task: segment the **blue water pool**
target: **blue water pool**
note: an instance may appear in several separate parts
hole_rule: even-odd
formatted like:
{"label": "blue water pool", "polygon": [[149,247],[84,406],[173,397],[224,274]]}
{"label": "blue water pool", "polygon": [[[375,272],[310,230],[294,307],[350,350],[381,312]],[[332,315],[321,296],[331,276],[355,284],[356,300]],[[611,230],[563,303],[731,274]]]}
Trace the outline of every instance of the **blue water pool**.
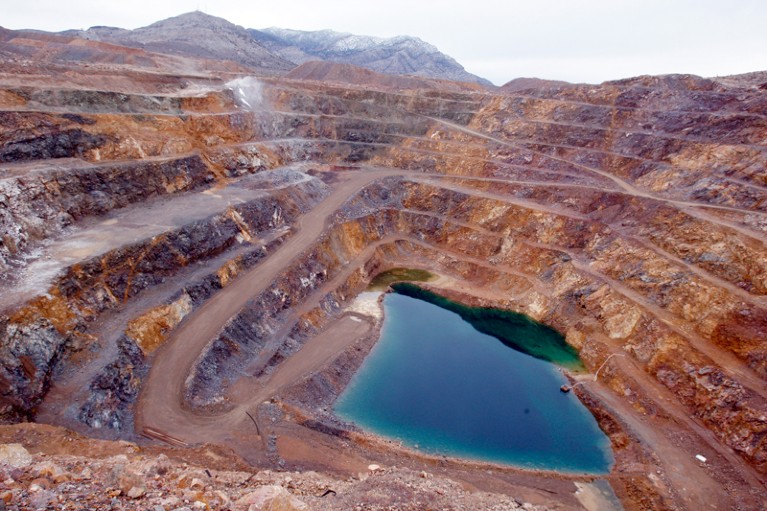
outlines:
{"label": "blue water pool", "polygon": [[[348,387],[335,404],[336,414],[368,430],[395,439],[426,452],[548,470],[599,473],[608,472],[613,460],[608,439],[599,428],[594,418],[573,394],[562,394],[559,389],[566,381],[555,364],[513,348],[527,339],[539,349],[562,340],[553,338],[551,329],[527,319],[522,335],[512,343],[506,342],[513,329],[506,324],[502,336],[489,335],[493,328],[481,326],[482,333],[457,313],[429,302],[436,300],[400,286],[401,291],[421,298],[391,292],[384,298],[385,318],[380,339]],[[490,309],[493,322],[504,323]],[[481,317],[482,308],[473,312]]]}

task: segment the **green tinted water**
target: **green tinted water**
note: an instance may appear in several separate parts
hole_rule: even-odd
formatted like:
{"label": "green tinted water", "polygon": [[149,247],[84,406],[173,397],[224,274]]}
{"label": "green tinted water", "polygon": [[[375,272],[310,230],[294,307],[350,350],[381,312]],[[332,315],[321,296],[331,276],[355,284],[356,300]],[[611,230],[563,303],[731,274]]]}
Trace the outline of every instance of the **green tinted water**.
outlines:
{"label": "green tinted water", "polygon": [[393,283],[406,281],[417,282],[427,282],[435,279],[435,276],[429,272],[424,270],[405,268],[394,268],[383,272],[374,277],[368,287],[369,291],[382,291],[386,289]]}
{"label": "green tinted water", "polygon": [[[532,344],[537,352],[549,352],[546,343],[553,338],[551,329],[530,320],[513,319],[512,325],[521,325],[521,334],[504,321],[501,311],[482,312],[451,302],[430,293],[421,295],[410,286],[395,285],[396,293],[390,293],[384,298],[385,319],[380,339],[349,386],[335,404],[336,414],[365,428],[427,452],[503,463],[541,469],[601,473],[609,471],[612,460],[608,439],[598,427],[593,417],[574,395],[561,393],[558,388],[567,381],[553,364],[508,346]],[[499,324],[504,341],[478,330],[475,323],[486,331]],[[436,306],[435,300],[448,307]]]}
{"label": "green tinted water", "polygon": [[393,285],[393,289],[400,294],[428,302],[455,313],[480,332],[495,337],[511,348],[539,359],[554,363],[574,372],[583,372],[585,368],[574,347],[568,344],[559,332],[524,315],[515,312],[492,308],[469,307],[423,289],[411,284],[401,283]]}

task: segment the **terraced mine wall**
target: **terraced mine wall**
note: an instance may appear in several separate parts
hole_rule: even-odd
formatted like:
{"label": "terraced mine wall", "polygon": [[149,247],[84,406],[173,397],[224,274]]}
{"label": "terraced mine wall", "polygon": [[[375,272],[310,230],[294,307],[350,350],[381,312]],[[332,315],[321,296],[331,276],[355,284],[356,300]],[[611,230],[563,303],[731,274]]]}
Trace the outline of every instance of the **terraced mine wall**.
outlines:
{"label": "terraced mine wall", "polygon": [[[172,279],[186,267],[212,259],[240,244],[250,242],[254,237],[289,226],[323,196],[324,187],[319,180],[303,176],[293,185],[257,194],[254,200],[233,206],[223,212],[134,244],[121,246],[66,269],[55,281],[45,294],[5,317],[2,326],[3,348],[2,352],[5,414],[11,416],[25,416],[35,408],[48,389],[50,376],[54,366],[66,351],[87,349],[92,341],[88,332],[88,324],[106,312],[138,298],[145,291]],[[238,272],[253,265],[267,253],[257,245],[198,282],[185,283],[183,291],[170,298],[169,304],[184,303],[184,314],[210,296]],[[112,374],[111,382],[119,386],[133,385],[130,399],[134,398],[139,385],[132,381],[133,376],[119,372],[125,366],[141,367],[143,346],[136,346],[137,339],[150,344],[157,341],[138,334],[134,325],[133,339],[129,334],[118,339],[119,354],[114,366],[106,368],[106,374]],[[103,375],[94,385],[102,389],[110,388]],[[94,415],[93,404],[89,403],[85,415]],[[272,179],[268,186],[280,183],[277,179]]]}
{"label": "terraced mine wall", "polygon": [[[197,189],[209,184],[213,179],[213,175],[198,155],[154,161],[125,162],[121,164],[89,165],[76,162],[53,164],[48,168],[41,168],[6,173],[0,184],[3,201],[2,220],[0,224],[5,234],[0,252],[0,263],[5,268],[16,258],[22,257],[28,246],[52,236],[68,226],[89,216],[102,215],[119,208],[154,197],[184,191]],[[73,164],[82,166],[72,169]]]}
{"label": "terraced mine wall", "polygon": [[[360,256],[370,248],[400,240],[397,256],[391,258],[390,267],[402,260],[419,260],[420,264],[478,286],[499,287],[516,298],[508,301],[486,301],[482,304],[519,310],[558,328],[579,349],[590,371],[596,371],[608,356],[607,340],[618,344],[662,384],[682,398],[682,402],[719,435],[722,440],[759,466],[764,462],[764,446],[757,425],[767,401],[756,391],[742,385],[717,367],[716,350],[698,348],[702,338],[713,333],[706,325],[725,326],[741,303],[682,267],[664,267],[662,271],[677,274],[677,286],[666,281],[653,286],[654,277],[665,264],[643,244],[633,246],[611,231],[609,225],[589,220],[590,197],[582,197],[585,205],[579,212],[534,211],[503,198],[476,197],[471,190],[461,191],[392,177],[364,190],[338,213],[335,225],[313,250],[291,265],[276,282],[230,322],[204,353],[186,390],[193,406],[221,402],[218,390],[262,350],[284,319],[310,294],[354,263],[354,267],[371,269],[370,260]],[[649,279],[618,278],[591,261],[625,260],[643,261],[653,269]],[[364,272],[354,278],[355,285],[324,303],[324,313],[333,316],[365,285]],[[644,393],[614,370],[604,375],[639,404]],[[658,320],[654,304],[662,298],[666,306],[664,310],[691,318],[689,324],[670,325]],[[301,344],[294,338],[287,338],[281,349],[283,360]],[[754,327],[750,343],[758,344],[762,330]],[[688,282],[703,292],[691,294],[685,289]],[[765,308],[752,307],[753,315],[767,315]],[[747,328],[741,330],[743,342],[749,342]],[[695,341],[684,338],[686,332],[694,332]],[[743,432],[736,438],[730,434],[735,430]]]}
{"label": "terraced mine wall", "polygon": [[[398,91],[276,79],[265,80],[263,102],[251,110],[238,104],[232,92],[219,85],[194,96],[6,88],[0,95],[4,130],[0,137],[1,172],[3,297],[22,286],[25,270],[46,259],[50,245],[130,210],[204,193],[223,197],[210,214],[190,222],[160,224],[159,231],[130,242],[117,241],[101,254],[63,263],[51,281],[20,300],[4,297],[0,327],[4,421],[45,417],[95,434],[106,429],[123,438],[132,436],[134,404],[167,338],[202,305],[301,231],[301,222],[348,177],[388,169],[391,174],[355,191],[329,216],[322,233],[302,252],[291,255],[274,281],[231,318],[200,355],[185,386],[185,407],[205,417],[228,411],[230,387],[243,375],[264,380],[335,319],[379,270],[406,265],[439,273],[441,292],[466,303],[521,311],[560,330],[618,401],[649,421],[676,422],[673,441],[691,451],[707,445],[706,456],[732,468],[731,449],[761,476],[766,472],[767,347],[767,151],[767,99],[755,87],[677,76],[505,93]],[[347,350],[331,366],[284,392],[309,417],[342,429],[323,411],[346,384],[365,351]],[[55,409],[69,387],[77,389],[83,405],[57,416]],[[220,194],[239,183],[254,196],[229,202]],[[625,422],[622,448],[638,450],[638,434]],[[597,406],[604,424],[621,422]],[[722,469],[732,487],[748,485]],[[248,190],[253,174],[264,182]]]}

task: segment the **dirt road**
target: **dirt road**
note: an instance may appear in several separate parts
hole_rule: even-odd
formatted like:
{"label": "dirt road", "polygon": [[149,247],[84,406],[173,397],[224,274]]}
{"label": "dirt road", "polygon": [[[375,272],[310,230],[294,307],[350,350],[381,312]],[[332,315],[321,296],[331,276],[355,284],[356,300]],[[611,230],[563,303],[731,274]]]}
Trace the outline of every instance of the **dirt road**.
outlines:
{"label": "dirt road", "polygon": [[299,351],[283,362],[275,372],[263,386],[255,390],[247,380],[241,379],[235,386],[230,393],[236,401],[242,403],[238,408],[238,412],[271,397],[282,389],[296,383],[306,376],[325,366],[352,344],[370,332],[371,324],[367,317],[356,314],[347,314],[332,323],[324,330],[307,341]]}
{"label": "dirt road", "polygon": [[376,169],[345,174],[332,193],[299,222],[298,231],[279,248],[260,264],[231,283],[184,320],[158,352],[138,400],[136,411],[136,430],[140,432],[147,427],[161,431],[188,442],[208,441],[226,434],[227,424],[241,421],[242,417],[230,413],[225,416],[206,416],[193,413],[183,406],[184,385],[193,365],[206,345],[215,337],[227,321],[234,315],[253,297],[264,291],[272,283],[276,276],[288,266],[295,256],[309,248],[321,234],[326,226],[327,218],[357,191],[374,180],[387,176],[402,174],[402,171]]}
{"label": "dirt road", "polygon": [[[300,221],[296,233],[258,266],[241,276],[185,319],[159,351],[141,393],[136,410],[136,431],[149,431],[155,437],[171,443],[219,442],[231,445],[243,445],[244,439],[251,443],[251,452],[261,451],[265,444],[264,430],[256,433],[249,415],[263,401],[325,366],[340,353],[370,332],[371,324],[360,316],[348,314],[333,322],[317,336],[307,341],[299,351],[280,364],[271,376],[257,386],[245,379],[234,384],[227,394],[234,407],[225,413],[206,414],[188,409],[184,403],[184,386],[199,355],[226,323],[252,298],[267,289],[278,275],[290,266],[295,257],[311,248],[327,227],[327,219],[352,195],[371,182],[382,177],[409,174],[403,170],[369,169],[344,173],[331,194]],[[690,456],[689,450],[674,444],[673,437],[663,430],[656,430],[655,424],[635,415],[629,406],[608,389],[599,389],[598,393],[602,401],[618,412],[643,441],[657,450],[670,486],[685,503],[695,505],[697,509],[714,509],[728,501],[722,497],[716,480]],[[387,238],[369,246],[338,275],[293,309],[281,328],[271,337],[253,365],[263,368],[301,314],[315,306],[320,296],[334,288],[380,244],[393,241]],[[439,182],[439,186],[474,195],[501,200],[557,215],[580,216],[553,206],[530,203],[526,200],[502,198],[488,191],[479,191],[446,182],[445,177],[420,174],[413,181]],[[727,356],[725,366],[744,381],[758,388],[756,377],[732,356]],[[701,433],[703,429],[690,422],[683,407],[667,406],[665,411],[686,429]],[[644,306],[663,319],[669,313],[642,301],[640,296],[611,281],[613,287]],[[701,438],[734,466],[741,465],[741,461],[725,452],[710,433]],[[575,266],[587,274],[592,270],[572,253]],[[745,470],[742,478],[759,485],[759,477]],[[638,380],[647,382],[651,377],[640,371],[631,371]],[[715,348],[706,345],[702,352],[721,356]],[[454,254],[461,259],[469,262],[469,256]],[[484,261],[472,261],[482,266],[491,264]],[[638,197],[655,198],[638,192]],[[633,194],[636,190],[631,188],[624,191]],[[414,244],[420,241],[406,238]],[[701,481],[706,491],[700,490]]]}

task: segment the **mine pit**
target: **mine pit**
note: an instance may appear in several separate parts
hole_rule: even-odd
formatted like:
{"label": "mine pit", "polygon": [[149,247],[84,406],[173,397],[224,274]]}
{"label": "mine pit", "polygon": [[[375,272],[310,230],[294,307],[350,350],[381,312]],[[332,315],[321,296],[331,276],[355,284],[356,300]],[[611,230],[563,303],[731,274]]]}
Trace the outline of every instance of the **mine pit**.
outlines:
{"label": "mine pit", "polygon": [[[755,75],[710,79],[689,76],[639,77],[596,85],[544,83],[520,90],[370,73],[313,62],[310,75],[266,74],[221,62],[101,44],[100,51],[117,58],[139,55],[130,66],[56,58],[56,51],[18,50],[13,31],[1,31],[0,66],[0,435],[7,444],[23,443],[34,452],[80,455],[90,449],[127,458],[93,464],[99,472],[160,456],[197,466],[200,492],[236,467],[232,488],[255,481],[300,489],[316,509],[353,509],[357,495],[428,495],[435,508],[491,509],[517,498],[545,509],[581,510],[604,497],[612,509],[766,509],[767,485],[767,98]],[[519,343],[501,330],[512,312],[549,326],[557,342]],[[25,32],[24,37],[68,55],[71,43],[86,51],[95,41]],[[395,359],[368,380],[367,365],[390,356],[389,336],[405,344]],[[447,334],[470,332],[488,351],[470,348]],[[432,341],[390,335],[391,321]],[[404,399],[429,382],[427,403]],[[427,299],[398,281],[406,281],[442,298]],[[498,411],[481,425],[461,419]],[[232,84],[248,84],[247,105]],[[386,422],[420,412],[415,422]],[[397,305],[415,314],[398,318]]]}

